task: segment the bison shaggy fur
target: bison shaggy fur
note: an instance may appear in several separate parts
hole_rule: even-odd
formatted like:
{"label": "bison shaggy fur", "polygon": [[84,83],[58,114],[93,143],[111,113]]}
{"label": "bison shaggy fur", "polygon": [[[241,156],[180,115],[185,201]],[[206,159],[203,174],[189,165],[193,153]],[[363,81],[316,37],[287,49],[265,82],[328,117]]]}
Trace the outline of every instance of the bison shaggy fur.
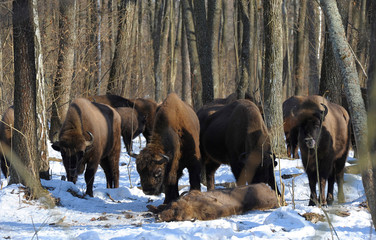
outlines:
{"label": "bison shaggy fur", "polygon": [[66,118],[61,128],[58,141],[53,143],[52,147],[56,150],[61,152],[65,169],[67,174],[68,181],[76,182],[78,175],[83,173],[85,169],[86,194],[93,197],[93,189],[94,177],[99,164],[103,169],[106,175],[107,185],[108,188],[117,188],[119,185],[119,166],[120,146],[121,120],[119,114],[111,107],[107,105],[91,102],[84,98],[78,98],[73,100],[68,109]]}
{"label": "bison shaggy fur", "polygon": [[[14,106],[10,106],[4,113],[2,117],[2,119],[0,123],[0,145],[4,144],[10,148],[11,147],[12,131],[12,127],[14,124]],[[6,159],[5,154],[3,151],[3,147],[0,146],[0,153],[1,169],[5,177],[9,177],[9,161]]]}
{"label": "bison shaggy fur", "polygon": [[268,131],[258,107],[251,101],[242,98],[224,106],[215,105],[212,107],[218,109],[207,108],[207,111],[214,111],[210,115],[205,111],[197,111],[201,126],[200,139],[200,145],[202,157],[206,172],[207,186],[209,190],[214,189],[214,174],[221,164],[229,164],[237,182],[238,186],[247,184],[262,182],[268,183],[275,190],[274,171],[273,165],[274,161],[273,156],[270,151],[270,140],[268,135]]}
{"label": "bison shaggy fur", "polygon": [[[345,109],[341,106],[330,102],[321,96],[314,95],[308,97],[301,103],[296,116],[298,120],[298,141],[304,167],[307,174],[311,191],[309,205],[313,205],[317,204],[316,184],[318,180],[317,173],[317,168],[318,166],[319,177],[320,201],[322,205],[333,204],[333,188],[335,180],[338,186],[338,198],[339,202],[344,202],[343,182],[344,168],[348,154],[350,142],[350,132],[349,115]],[[327,197],[325,198],[326,181],[328,185]],[[316,164],[316,157],[319,165]]]}
{"label": "bison shaggy fur", "polygon": [[164,210],[159,213],[157,218],[161,221],[170,221],[211,220],[233,215],[243,214],[244,213],[251,210],[265,210],[278,207],[278,202],[276,194],[270,187],[263,183],[258,183],[245,186],[240,186],[229,189],[220,189],[203,192],[194,190],[183,196],[168,205]]}
{"label": "bison shaggy fur", "polygon": [[200,170],[201,172],[199,141],[199,122],[195,113],[192,108],[180,99],[176,94],[173,93],[168,95],[159,108],[156,114],[153,131],[150,143],[141,151],[136,160],[137,170],[140,176],[143,192],[150,195],[159,195],[164,189],[165,195],[165,204],[177,199],[179,197],[178,188],[178,181],[182,175],[183,168],[188,168],[191,190],[200,190]]}

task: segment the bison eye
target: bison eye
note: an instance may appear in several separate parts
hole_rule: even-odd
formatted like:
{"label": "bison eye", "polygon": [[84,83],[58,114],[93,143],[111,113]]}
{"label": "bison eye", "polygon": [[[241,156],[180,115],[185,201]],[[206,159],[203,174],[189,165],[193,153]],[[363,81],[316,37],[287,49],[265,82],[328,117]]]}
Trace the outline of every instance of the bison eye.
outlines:
{"label": "bison eye", "polygon": [[156,172],[155,172],[154,176],[155,178],[159,178],[162,174],[162,170],[160,169]]}

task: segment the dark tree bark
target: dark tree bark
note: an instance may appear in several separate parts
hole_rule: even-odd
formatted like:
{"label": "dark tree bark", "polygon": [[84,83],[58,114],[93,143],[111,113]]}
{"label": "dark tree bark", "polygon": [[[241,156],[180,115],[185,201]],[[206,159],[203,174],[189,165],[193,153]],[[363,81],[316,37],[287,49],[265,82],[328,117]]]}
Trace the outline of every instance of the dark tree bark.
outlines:
{"label": "dark tree bark", "polygon": [[189,57],[190,61],[191,77],[191,89],[193,109],[197,110],[203,106],[202,91],[203,91],[202,86],[202,78],[199,57],[198,52],[196,35],[194,22],[193,15],[192,2],[189,0],[182,0],[183,10],[183,17],[186,30],[188,46]]}
{"label": "dark tree bark", "polygon": [[193,0],[193,6],[194,25],[196,36],[198,53],[199,59],[202,78],[202,98],[203,104],[207,103],[212,101],[214,97],[213,83],[212,68],[210,67],[212,63],[212,51],[211,30],[208,26],[208,22],[212,22],[214,17],[217,13],[211,11],[218,11],[218,5],[217,0],[208,0],[208,19],[207,17],[206,10],[205,1],[199,0]]}
{"label": "dark tree bark", "polygon": [[190,91],[191,80],[190,71],[190,66],[188,48],[187,40],[187,36],[184,24],[184,19],[182,19],[181,40],[181,48],[182,68],[182,100],[190,104],[192,104],[191,96]]}
{"label": "dark tree bark", "polygon": [[308,51],[309,55],[309,82],[308,87],[309,95],[319,94],[320,71],[320,67],[319,61],[322,59],[319,59],[320,54],[320,49],[319,38],[321,35],[321,31],[319,10],[317,2],[313,1],[308,1],[308,8],[307,8],[309,16],[308,19],[309,41]]}
{"label": "dark tree bark", "polygon": [[73,69],[74,57],[75,19],[75,10],[74,8],[75,0],[69,0],[65,1],[59,1],[59,14],[60,12],[59,21],[59,44],[57,68],[54,84],[53,95],[51,119],[51,124],[49,134],[50,140],[53,141],[57,140],[58,134],[66,115],[69,105],[71,89],[71,82],[73,77],[74,67]]}
{"label": "dark tree bark", "polygon": [[349,106],[350,114],[352,118],[352,123],[359,154],[359,159],[361,160],[362,178],[363,184],[368,202],[373,221],[374,227],[376,227],[376,202],[375,179],[372,165],[370,155],[366,148],[368,145],[368,139],[367,116],[363,99],[361,93],[358,75],[356,69],[354,58],[347,41],[345,30],[335,0],[320,0],[321,4],[326,17],[327,24],[335,58],[340,70],[344,85],[344,89]]}
{"label": "dark tree bark", "polygon": [[265,121],[270,133],[272,146],[272,151],[276,153],[277,156],[286,155],[286,150],[284,140],[282,112],[282,72],[283,68],[282,27],[282,0],[271,0],[269,1],[264,1],[264,16],[265,38],[265,62],[264,97],[264,107]]}

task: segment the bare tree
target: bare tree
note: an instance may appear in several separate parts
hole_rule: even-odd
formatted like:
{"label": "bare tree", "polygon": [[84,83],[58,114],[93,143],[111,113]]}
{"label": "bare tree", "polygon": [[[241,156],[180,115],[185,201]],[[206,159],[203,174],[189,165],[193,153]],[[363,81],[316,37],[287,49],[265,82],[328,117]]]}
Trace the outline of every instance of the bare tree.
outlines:
{"label": "bare tree", "polygon": [[203,105],[202,92],[203,91],[202,86],[202,78],[199,58],[196,38],[194,21],[193,14],[192,2],[189,0],[182,0],[183,10],[183,17],[186,30],[188,45],[188,49],[190,62],[191,76],[191,87],[192,101],[194,109],[197,110]]}
{"label": "bare tree", "polygon": [[271,135],[272,151],[279,155],[286,155],[286,150],[284,142],[282,111],[282,72],[283,68],[282,39],[282,0],[268,0],[264,2],[264,15],[265,37],[265,62],[264,97],[264,109],[265,121]]}
{"label": "bare tree", "polygon": [[376,201],[375,180],[369,152],[366,150],[368,134],[367,121],[367,116],[363,99],[361,93],[358,75],[356,69],[354,58],[347,40],[345,30],[341,20],[341,17],[335,0],[320,0],[322,7],[325,14],[330,37],[336,61],[341,71],[340,71],[344,84],[344,89],[352,118],[352,124],[359,153],[359,157],[361,161],[362,177],[363,184],[368,202],[373,221],[374,227],[376,227]]}
{"label": "bare tree", "polygon": [[73,76],[74,70],[73,66],[74,62],[75,30],[75,19],[76,13],[75,8],[76,0],[68,0],[66,1],[59,1],[59,45],[57,67],[57,69],[54,82],[51,121],[49,136],[51,141],[55,141],[58,136],[59,135],[55,134],[59,132],[66,115],[69,105],[71,89],[71,84]]}

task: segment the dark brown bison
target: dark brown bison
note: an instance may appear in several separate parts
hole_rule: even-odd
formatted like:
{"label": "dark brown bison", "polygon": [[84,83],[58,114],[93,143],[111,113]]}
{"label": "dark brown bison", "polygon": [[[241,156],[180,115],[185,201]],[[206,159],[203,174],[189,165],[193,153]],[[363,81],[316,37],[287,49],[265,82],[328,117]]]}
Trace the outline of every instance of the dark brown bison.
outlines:
{"label": "dark brown bison", "polygon": [[298,122],[296,116],[294,113],[299,107],[305,98],[304,96],[292,96],[284,101],[283,104],[283,124],[285,136],[285,139],[287,147],[287,155],[294,158],[298,159],[299,158],[298,151],[298,127],[297,129]]}
{"label": "dark brown bison", "polygon": [[[273,156],[270,151],[270,141],[267,130],[260,112],[257,106],[249,100],[241,99],[224,106],[218,106],[214,113],[208,114],[204,111],[197,111],[201,126],[200,139],[200,146],[202,158],[205,167],[206,173],[207,186],[209,190],[214,189],[214,174],[221,164],[229,164],[235,177],[238,186],[247,184],[262,182],[268,183],[275,190],[273,162]],[[203,119],[202,114],[208,115]],[[214,110],[208,108],[209,112]]]}
{"label": "dark brown bison", "polygon": [[145,128],[145,118],[142,116],[138,115],[138,113],[134,108],[124,107],[118,107],[120,108],[116,108],[116,110],[119,114],[121,118],[121,133],[123,140],[125,146],[130,156],[136,156],[133,152],[132,143],[132,139],[133,139],[143,132]]}
{"label": "dark brown bison", "polygon": [[4,144],[8,146],[9,147],[11,147],[12,131],[13,131],[12,126],[14,126],[14,106],[10,106],[4,113],[1,120],[0,125],[0,153],[1,169],[5,177],[9,177],[9,163],[6,159],[5,157],[5,153],[3,152],[3,148],[1,145]]}
{"label": "dark brown bison", "polygon": [[[318,180],[317,171],[318,167],[319,176],[320,202],[324,205],[333,203],[333,190],[335,180],[338,186],[338,198],[340,203],[344,201],[343,183],[344,167],[348,155],[350,140],[350,131],[349,116],[347,112],[342,106],[332,103],[320,96],[315,95],[308,97],[301,103],[296,115],[298,122],[298,141],[304,167],[308,177],[311,194],[310,197],[309,205],[313,205],[317,204],[316,184]],[[326,181],[328,181],[328,189],[327,196],[325,199],[325,193]],[[318,165],[316,165],[316,158],[317,156]]]}
{"label": "dark brown bison", "polygon": [[142,189],[145,194],[154,195],[159,195],[164,189],[165,195],[165,204],[177,199],[179,197],[178,188],[178,181],[182,175],[183,168],[188,168],[191,190],[200,190],[200,170],[201,172],[199,141],[199,122],[195,113],[192,108],[180,99],[176,94],[172,93],[163,102],[156,113],[154,126],[151,141],[140,153],[136,160],[137,170],[140,176]]}
{"label": "dark brown bison", "polygon": [[156,111],[157,107],[157,103],[150,99],[136,98],[138,99],[127,99],[117,95],[99,95],[97,96],[92,96],[88,97],[89,100],[100,103],[106,104],[114,108],[124,107],[128,107],[136,109],[138,115],[144,119],[145,123],[145,127],[143,132],[142,132],[148,143],[150,142],[154,121]]}
{"label": "dark brown bison", "polygon": [[[278,207],[278,201],[275,192],[270,187],[263,183],[258,183],[245,186],[241,186],[230,189],[223,189],[213,190],[206,192],[202,192],[194,190],[181,197],[176,201],[170,203],[163,211],[158,214],[158,219],[161,221],[211,220],[232,215],[242,214],[251,210],[265,210]],[[149,208],[153,211],[155,209]]]}
{"label": "dark brown bison", "polygon": [[97,170],[99,163],[105,172],[108,188],[117,188],[119,185],[119,166],[121,121],[119,114],[112,108],[107,105],[92,102],[83,98],[77,98],[70,104],[66,118],[61,128],[59,135],[59,141],[53,143],[52,147],[56,150],[61,152],[63,162],[67,175],[68,181],[76,182],[78,174],[82,174],[85,169],[85,179],[87,187],[86,192],[89,196],[93,196],[93,188],[94,176]]}

